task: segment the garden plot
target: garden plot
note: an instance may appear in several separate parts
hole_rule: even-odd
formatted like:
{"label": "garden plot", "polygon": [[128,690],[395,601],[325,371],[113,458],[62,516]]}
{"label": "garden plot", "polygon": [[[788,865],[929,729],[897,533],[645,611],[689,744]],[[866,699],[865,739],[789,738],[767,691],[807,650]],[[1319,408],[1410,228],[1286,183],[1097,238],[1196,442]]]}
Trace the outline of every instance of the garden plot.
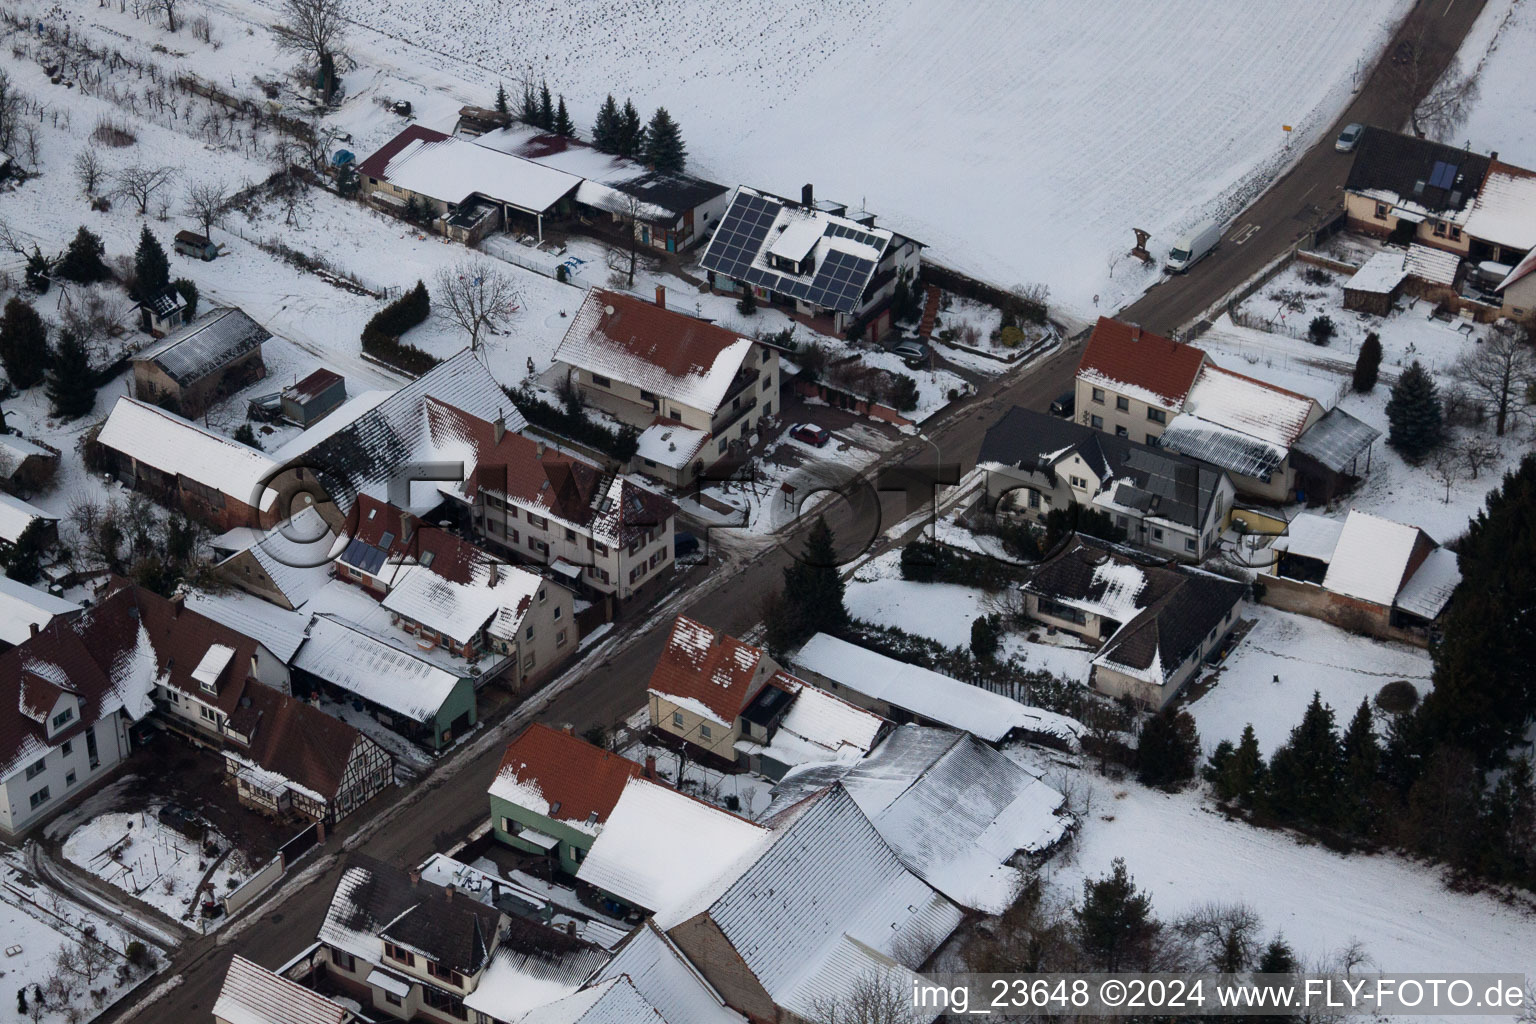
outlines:
{"label": "garden plot", "polygon": [[[209,898],[215,899],[240,883],[250,871],[244,855],[216,832],[210,831],[202,844],[162,824],[156,816],[157,806],[142,812],[102,814],[75,829],[63,843],[64,858],[174,920],[190,921],[199,913],[195,894],[206,880]],[[224,918],[215,918],[211,926],[216,927]]]}

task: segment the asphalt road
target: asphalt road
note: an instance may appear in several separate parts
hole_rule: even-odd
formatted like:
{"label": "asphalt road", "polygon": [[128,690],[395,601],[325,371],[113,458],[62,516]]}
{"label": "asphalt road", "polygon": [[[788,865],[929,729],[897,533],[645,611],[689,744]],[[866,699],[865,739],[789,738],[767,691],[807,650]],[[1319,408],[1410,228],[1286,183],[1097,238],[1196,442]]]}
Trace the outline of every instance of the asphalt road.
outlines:
{"label": "asphalt road", "polygon": [[[500,745],[532,717],[577,728],[617,724],[643,704],[646,681],[666,639],[671,615],[680,611],[734,635],[747,633],[760,622],[762,597],[777,586],[790,557],[783,548],[770,547],[748,561],[716,570],[699,586],[671,602],[611,646],[615,653],[579,667],[579,678],[544,706],[530,706],[494,727],[496,739],[481,752],[455,763],[379,812],[360,812],[326,843],[325,854],[336,862],[297,887],[292,879],[257,921],[234,923],[241,931],[222,945],[216,937],[189,942],[177,953],[174,966],[183,981],[136,1019],[191,1022],[207,1020],[231,956],[235,951],[272,967],[287,961],[313,941],[340,871],[340,843],[348,833],[389,818],[363,846],[371,857],[404,865],[419,862],[436,849],[436,836],[465,834],[486,817],[485,789],[500,759]],[[1338,207],[1350,157],[1333,151],[1333,132],[1299,159],[1293,168],[1238,217],[1219,249],[1185,275],[1162,282],[1119,315],[1163,334],[1185,326],[1308,233]],[[930,466],[936,461],[973,466],[985,429],[1014,404],[1041,410],[1070,386],[1080,352],[1080,342],[1068,345],[1044,361],[991,382],[976,395],[953,406],[926,432],[940,451],[918,440],[886,457],[885,466]],[[1418,18],[1429,24],[1431,52],[1444,65],[1482,8],[1482,0],[1421,0],[1399,33]],[[1353,120],[1391,127],[1405,122],[1408,104],[1390,91],[1379,67],[1340,119],[1336,129]],[[902,495],[887,493],[880,498],[885,523],[895,523],[907,512]],[[846,508],[831,512],[834,529],[848,521]],[[126,1010],[101,1018],[126,1021]]]}

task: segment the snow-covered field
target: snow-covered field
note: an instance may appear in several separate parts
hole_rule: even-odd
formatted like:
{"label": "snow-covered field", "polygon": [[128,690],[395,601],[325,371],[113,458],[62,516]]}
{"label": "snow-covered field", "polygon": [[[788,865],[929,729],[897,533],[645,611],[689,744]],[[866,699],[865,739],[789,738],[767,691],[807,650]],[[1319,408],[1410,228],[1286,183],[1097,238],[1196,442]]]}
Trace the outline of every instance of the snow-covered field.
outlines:
{"label": "snow-covered field", "polygon": [[1428,689],[1431,664],[1426,650],[1354,635],[1322,621],[1263,606],[1249,606],[1242,615],[1258,621],[1221,667],[1215,685],[1188,706],[1207,751],[1226,738],[1235,742],[1246,724],[1252,724],[1265,756],[1286,740],[1316,690],[1333,708],[1341,730],[1363,699],[1373,699],[1382,686],[1397,679],[1412,682],[1421,693]]}
{"label": "snow-covered field", "polygon": [[[206,874],[211,898],[217,898],[246,877],[249,869],[243,853],[235,849],[208,875],[217,857],[207,856],[199,844],[160,823],[153,808],[143,812],[104,813],[77,827],[64,842],[63,853],[67,860],[173,919],[195,921],[194,895]],[[229,841],[211,831],[208,839],[222,852],[230,849]],[[215,928],[226,919],[221,917],[209,923]]]}
{"label": "snow-covered field", "polygon": [[1536,7],[1525,0],[1488,0],[1457,55],[1464,71],[1476,71],[1481,93],[1466,124],[1460,127],[1451,141],[1469,146],[1478,153],[1499,152],[1501,160],[1529,168],[1536,168],[1536,122],[1532,118],[1528,94],[1531,54],[1536,45]]}

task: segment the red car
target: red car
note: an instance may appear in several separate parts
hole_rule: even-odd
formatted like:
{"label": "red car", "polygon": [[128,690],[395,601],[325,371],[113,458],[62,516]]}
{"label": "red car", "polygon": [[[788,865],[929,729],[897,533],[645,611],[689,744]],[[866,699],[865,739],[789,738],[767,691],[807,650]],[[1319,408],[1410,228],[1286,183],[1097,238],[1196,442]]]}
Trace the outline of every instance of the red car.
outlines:
{"label": "red car", "polygon": [[826,428],[811,424],[795,424],[789,431],[790,437],[816,447],[826,446],[830,438],[830,431]]}

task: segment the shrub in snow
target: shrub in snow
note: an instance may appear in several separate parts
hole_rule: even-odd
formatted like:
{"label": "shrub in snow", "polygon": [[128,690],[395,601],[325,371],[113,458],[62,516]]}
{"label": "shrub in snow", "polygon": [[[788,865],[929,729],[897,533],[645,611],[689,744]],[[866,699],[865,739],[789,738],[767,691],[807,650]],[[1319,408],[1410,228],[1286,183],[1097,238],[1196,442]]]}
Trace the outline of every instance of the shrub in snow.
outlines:
{"label": "shrub in snow", "polygon": [[1326,315],[1317,315],[1311,321],[1308,328],[1309,340],[1316,345],[1326,345],[1336,333],[1336,326],[1330,317]]}
{"label": "shrub in snow", "polygon": [[1363,341],[1353,373],[1352,388],[1356,393],[1367,393],[1373,390],[1379,378],[1379,368],[1383,353],[1379,334],[1371,331]]}
{"label": "shrub in snow", "polygon": [[894,408],[901,412],[907,412],[916,409],[920,398],[917,382],[909,375],[902,373],[896,373],[888,395],[890,401]]}

